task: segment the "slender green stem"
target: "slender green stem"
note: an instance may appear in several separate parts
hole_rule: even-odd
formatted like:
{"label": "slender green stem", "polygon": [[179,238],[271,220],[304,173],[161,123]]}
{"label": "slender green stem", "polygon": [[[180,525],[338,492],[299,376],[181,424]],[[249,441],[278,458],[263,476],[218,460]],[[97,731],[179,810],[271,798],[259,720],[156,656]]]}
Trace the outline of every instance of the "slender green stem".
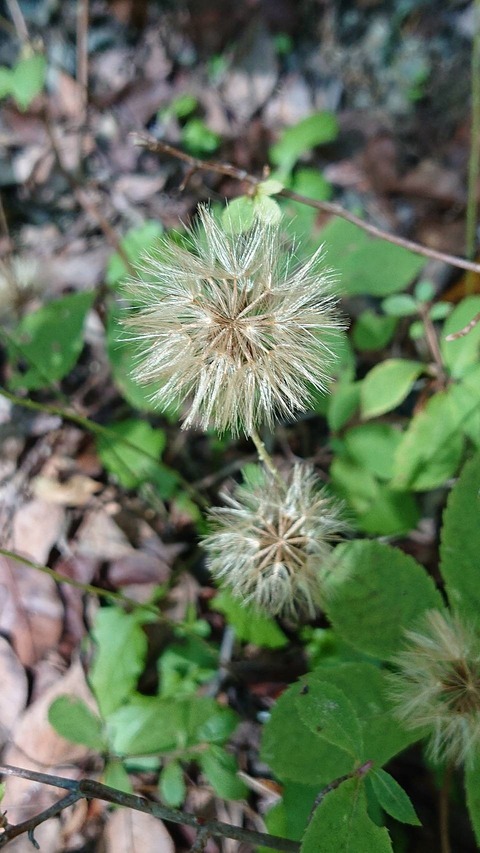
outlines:
{"label": "slender green stem", "polygon": [[[115,443],[119,442],[139,455],[144,457],[157,466],[159,460],[146,450],[119,434],[114,430],[95,422],[84,416],[55,405],[41,403],[15,395],[0,386],[0,395],[6,398],[16,405],[36,411],[58,416],[63,420],[67,420],[96,435],[111,439]],[[201,507],[206,508],[209,504],[202,495],[176,471],[176,475],[182,486]],[[122,464],[129,469],[127,461],[122,457]]]}
{"label": "slender green stem", "polygon": [[272,475],[278,484],[283,484],[283,480],[272,458],[266,449],[265,445],[256,430],[251,431],[251,438],[255,445],[259,458],[262,463]]}
{"label": "slender green stem", "polygon": [[[468,176],[468,188],[466,222],[466,257],[471,260],[475,259],[476,245],[477,213],[477,201],[480,155],[480,0],[475,0],[474,7],[474,28],[471,59],[471,137]],[[472,292],[474,284],[474,276],[468,273],[466,283],[467,292]]]}

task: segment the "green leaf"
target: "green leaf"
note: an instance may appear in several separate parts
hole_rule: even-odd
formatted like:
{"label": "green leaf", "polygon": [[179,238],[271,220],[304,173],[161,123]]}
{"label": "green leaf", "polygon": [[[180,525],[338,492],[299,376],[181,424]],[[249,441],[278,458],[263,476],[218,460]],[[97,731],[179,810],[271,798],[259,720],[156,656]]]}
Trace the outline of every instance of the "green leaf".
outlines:
{"label": "green leaf", "polygon": [[255,197],[253,202],[255,215],[260,221],[267,225],[275,225],[279,223],[282,217],[282,211],[278,203],[272,198],[268,196],[259,195]]}
{"label": "green leaf", "polygon": [[105,607],[97,611],[93,632],[93,638],[97,647],[94,661],[89,678],[90,685],[95,694],[103,717],[107,717],[121,705],[132,692],[143,669],[147,648],[147,640],[139,621],[145,621],[145,613],[136,613],[128,614],[115,607]]}
{"label": "green leaf", "polygon": [[213,699],[195,696],[176,700],[157,697],[137,696],[127,704],[117,710],[108,720],[112,748],[118,755],[146,755],[158,753],[168,755],[169,752],[180,750],[188,756],[188,750],[201,743],[222,744],[231,736],[239,720],[234,712],[217,704]]}
{"label": "green leaf", "polygon": [[[451,391],[436,393],[427,403],[423,410],[415,414],[403,436],[395,455],[392,487],[399,489],[410,489],[425,491],[443,485],[447,479],[455,474],[461,459],[464,441],[460,428],[462,421],[466,419],[464,412],[460,410]],[[472,405],[472,411],[477,405],[476,400]]]}
{"label": "green leaf", "polygon": [[304,836],[300,853],[362,853],[392,853],[393,850],[387,829],[378,827],[368,816],[366,799],[363,781],[356,777],[343,782],[338,788],[328,792],[316,810]]}
{"label": "green leaf", "polygon": [[160,695],[164,697],[172,696],[179,696],[194,692],[200,684],[212,679],[218,669],[218,654],[216,650],[212,649],[204,642],[191,635],[180,642],[170,645],[162,654],[159,660],[160,682]]}
{"label": "green leaf", "polygon": [[0,783],[0,804],[5,794],[6,788],[6,784],[3,782],[4,783]]}
{"label": "green leaf", "polygon": [[133,787],[129,775],[124,766],[121,760],[114,757],[110,757],[104,769],[102,783],[108,786],[127,793],[133,793]]}
{"label": "green leaf", "polygon": [[42,90],[45,84],[46,66],[46,57],[42,54],[35,54],[19,61],[12,70],[10,92],[20,109],[25,111],[33,100]]}
{"label": "green leaf", "polygon": [[388,485],[380,482],[375,475],[361,464],[346,454],[334,459],[330,469],[330,475],[335,492],[346,501],[348,506],[355,513],[357,526],[365,532],[374,535],[398,535],[414,528],[419,520],[419,510],[414,496],[410,493],[390,489]]}
{"label": "green leaf", "polygon": [[343,427],[350,419],[359,406],[360,398],[360,383],[339,380],[335,385],[332,392],[327,399],[327,418],[330,429],[335,432]]}
{"label": "green leaf", "polygon": [[453,307],[451,303],[445,302],[437,302],[430,307],[428,314],[431,320],[436,321],[442,320],[449,316],[452,311]]}
{"label": "green leaf", "polygon": [[389,480],[393,474],[393,457],[402,437],[401,432],[388,424],[378,423],[360,425],[352,428],[345,432],[343,439],[346,450],[354,460],[379,478],[385,480]]}
{"label": "green leaf", "polygon": [[97,450],[102,463],[107,470],[118,479],[119,483],[126,488],[131,489],[136,487],[147,481],[156,481],[160,478],[159,465],[159,458],[165,446],[166,438],[163,430],[153,429],[147,422],[134,419],[129,419],[109,425],[112,435],[100,435],[97,439]]}
{"label": "green leaf", "polygon": [[331,220],[319,234],[319,241],[325,243],[327,250],[327,262],[339,272],[342,291],[347,295],[368,294],[382,298],[405,289],[418,274],[425,264],[425,259],[402,248],[382,240],[369,237],[361,228],[338,218]]}
{"label": "green leaf", "polygon": [[282,648],[288,645],[288,639],[273,618],[256,611],[251,607],[245,606],[225,590],[221,590],[210,603],[211,608],[220,612],[225,615],[227,623],[235,632],[236,638],[242,642],[251,643],[260,647],[273,648]]}
{"label": "green leaf", "polygon": [[476,754],[475,760],[468,763],[465,770],[465,785],[468,811],[477,844],[480,848],[480,758]]}
{"label": "green leaf", "polygon": [[4,66],[0,66],[0,98],[3,98],[11,94],[12,90],[12,70],[9,68]]}
{"label": "green leaf", "polygon": [[269,179],[262,181],[257,185],[256,189],[256,193],[260,195],[270,196],[275,195],[282,191],[284,187],[283,183],[277,179],[269,178]]}
{"label": "green leaf", "polygon": [[480,322],[471,328],[467,334],[453,341],[447,341],[445,337],[466,327],[469,323],[480,311],[480,296],[469,296],[461,301],[446,320],[440,342],[440,346],[445,365],[454,378],[462,377],[471,365],[478,363],[480,352]]}
{"label": "green leaf", "polygon": [[426,303],[432,301],[435,295],[435,288],[434,284],[430,281],[426,280],[420,280],[415,286],[414,290],[415,298],[422,303]]}
{"label": "green leaf", "polygon": [[13,365],[19,356],[26,362],[26,371],[22,373],[14,369],[10,379],[10,386],[14,391],[20,388],[35,390],[43,388],[61,379],[69,373],[78,359],[83,347],[83,329],[86,316],[92,305],[94,297],[94,293],[79,293],[66,296],[50,303],[23,318],[12,333],[7,347],[10,361]]}
{"label": "green leaf", "polygon": [[[311,168],[297,168],[290,183],[291,189],[300,194],[319,201],[328,200],[332,197],[332,189],[331,185],[317,169]],[[315,217],[316,213],[315,209],[310,208],[309,213]],[[296,203],[299,207],[306,208],[305,204]]]}
{"label": "green leaf", "polygon": [[326,583],[326,610],[333,626],[343,639],[359,650],[382,659],[388,659],[397,651],[405,629],[421,616],[424,611],[431,608],[442,608],[442,599],[431,578],[420,564],[400,550],[379,542],[363,540],[359,540],[339,545],[335,551],[335,560]]}
{"label": "green leaf", "polygon": [[354,345],[359,351],[366,351],[383,349],[391,340],[397,326],[397,318],[389,316],[379,316],[369,309],[361,313],[356,322],[353,329],[352,337]]}
{"label": "green leaf", "polygon": [[[306,785],[288,781],[283,787],[281,801],[275,804],[266,814],[264,818],[269,833],[278,836],[295,840],[301,840],[316,798],[318,794],[318,787],[310,787]],[[271,853],[267,847],[260,846],[257,853]]]}
{"label": "green leaf", "polygon": [[328,742],[343,749],[356,759],[361,755],[363,747],[363,740],[359,721],[352,704],[344,693],[336,687],[326,681],[315,681],[298,689],[296,705],[300,717],[313,733],[318,735]]}
{"label": "green leaf", "polygon": [[270,149],[269,153],[271,162],[286,172],[290,171],[301,155],[315,147],[334,141],[338,135],[338,123],[335,114],[325,111],[316,113],[304,119],[295,125],[284,130],[279,140]]}
{"label": "green leaf", "polygon": [[395,294],[382,301],[382,309],[386,315],[394,317],[402,317],[413,316],[418,313],[418,305],[414,298],[408,294]]}
{"label": "green leaf", "polygon": [[221,137],[207,126],[204,120],[197,117],[193,117],[187,121],[182,130],[181,135],[181,140],[186,150],[195,156],[209,155],[215,152],[219,146],[221,141]]}
{"label": "green leaf", "polygon": [[185,93],[173,99],[173,100],[167,108],[167,111],[179,118],[184,118],[191,114],[197,108],[198,104],[197,98],[190,94]]}
{"label": "green leaf", "polygon": [[444,579],[449,600],[454,609],[466,617],[468,621],[478,624],[480,617],[480,590],[478,566],[478,556],[480,552],[480,453],[466,463],[449,496],[443,519],[440,550],[440,571]]}
{"label": "green leaf", "polygon": [[[122,248],[132,265],[135,266],[140,263],[143,254],[155,248],[163,231],[162,225],[156,221],[146,221],[141,225],[131,229],[127,233],[120,242]],[[125,265],[124,262],[118,253],[114,253],[110,258],[107,266],[106,277],[106,283],[110,286],[114,286],[121,282],[124,278],[130,274]]]}
{"label": "green leaf", "polygon": [[231,201],[222,211],[222,226],[228,234],[240,234],[247,231],[252,227],[255,220],[255,211],[253,198],[246,196],[242,196]]}
{"label": "green leaf", "polygon": [[[307,689],[316,695],[316,683],[331,685],[347,696],[361,727],[361,735],[356,746],[363,749],[360,760],[371,760],[381,766],[411,743],[418,739],[418,735],[404,730],[393,715],[391,703],[387,695],[384,676],[378,667],[361,661],[346,663],[337,663],[333,666],[327,662],[305,677],[303,688],[296,683],[282,694],[272,711],[272,715],[264,730],[262,741],[262,757],[280,778],[302,783],[307,779],[309,784],[324,787],[332,778],[350,772],[355,766],[355,759],[345,751],[327,742],[319,731],[314,733],[303,721],[298,711],[299,691]],[[291,743],[295,748],[287,748]]]}
{"label": "green leaf", "polygon": [[49,707],[48,718],[50,725],[64,738],[74,743],[81,744],[101,752],[106,749],[102,720],[86,706],[83,700],[74,696],[62,695],[55,699]]}
{"label": "green leaf", "polygon": [[159,411],[159,406],[152,401],[152,396],[158,389],[158,385],[154,383],[147,385],[141,385],[132,379],[131,375],[136,364],[137,345],[133,342],[127,340],[125,329],[121,324],[121,318],[125,312],[120,310],[117,306],[110,305],[107,310],[106,340],[107,352],[112,371],[115,384],[126,401],[132,406],[140,411],[147,412]]}
{"label": "green leaf", "polygon": [[424,368],[421,363],[405,359],[393,359],[388,359],[371,369],[362,382],[360,395],[361,403],[361,412],[364,419],[375,417],[395,409],[409,394],[415,381],[422,372]]}
{"label": "green leaf", "polygon": [[213,746],[207,751],[201,754],[199,760],[202,771],[218,796],[227,799],[242,799],[246,797],[248,793],[247,786],[237,777],[238,767],[235,757],[220,747]]}
{"label": "green leaf", "polygon": [[369,772],[367,779],[371,784],[379,803],[386,813],[395,819],[401,822],[420,827],[421,823],[417,816],[409,797],[404,790],[396,781],[392,776],[382,769],[375,769]]}
{"label": "green leaf", "polygon": [[172,807],[179,807],[183,804],[186,794],[186,788],[183,769],[178,761],[171,761],[165,765],[161,772],[159,782],[159,788],[162,799],[166,804]]}
{"label": "green leaf", "polygon": [[261,757],[279,778],[301,783],[306,781],[313,786],[322,787],[337,775],[348,773],[353,769],[354,759],[342,749],[332,745],[317,735],[301,720],[296,704],[300,685],[296,684],[282,693],[272,710],[271,716],[263,731]]}

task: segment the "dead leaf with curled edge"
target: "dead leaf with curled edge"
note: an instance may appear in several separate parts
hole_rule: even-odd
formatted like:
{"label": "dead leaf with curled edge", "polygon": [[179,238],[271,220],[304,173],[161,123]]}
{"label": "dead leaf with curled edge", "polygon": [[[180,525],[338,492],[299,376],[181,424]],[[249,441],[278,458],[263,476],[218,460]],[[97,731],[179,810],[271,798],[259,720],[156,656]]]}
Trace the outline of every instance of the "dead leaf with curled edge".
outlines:
{"label": "dead leaf with curled edge", "polygon": [[81,507],[87,505],[93,495],[102,489],[102,484],[85,475],[79,474],[74,474],[69,479],[64,482],[45,476],[39,475],[32,481],[31,486],[33,492],[35,496],[56,505],[75,507]]}
{"label": "dead leaf with curled edge", "polygon": [[[70,742],[61,737],[52,727],[48,721],[48,710],[54,699],[64,694],[81,699],[95,712],[96,706],[86,681],[81,662],[75,662],[65,675],[61,676],[37,699],[33,702],[19,718],[11,733],[11,741],[4,753],[3,759],[6,764],[23,767],[31,770],[78,779],[82,776],[81,764],[91,752],[87,747]],[[13,776],[6,779],[6,790],[2,803],[2,810],[7,810],[10,824],[20,822],[47,808],[61,797],[65,792],[59,789]],[[50,853],[51,847],[43,848]],[[67,772],[64,765],[68,765]]]}

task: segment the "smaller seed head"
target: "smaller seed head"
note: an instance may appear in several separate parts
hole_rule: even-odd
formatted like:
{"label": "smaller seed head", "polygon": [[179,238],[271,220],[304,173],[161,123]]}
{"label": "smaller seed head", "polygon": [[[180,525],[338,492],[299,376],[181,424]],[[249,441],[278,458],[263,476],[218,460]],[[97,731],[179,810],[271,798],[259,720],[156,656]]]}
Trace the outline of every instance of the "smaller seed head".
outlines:
{"label": "smaller seed head", "polygon": [[447,612],[433,610],[428,612],[418,630],[406,632],[407,644],[406,649],[393,659],[399,670],[389,678],[397,715],[408,729],[430,731],[430,753],[435,760],[446,759],[457,764],[468,762],[480,745],[480,638],[474,630],[466,625],[456,616]]}
{"label": "smaller seed head", "polygon": [[228,507],[211,509],[210,514],[214,530],[204,541],[209,569],[219,579],[244,603],[252,602],[260,609],[272,615],[306,616],[312,619],[319,608],[321,573],[331,549],[331,545],[345,526],[340,519],[340,508],[320,485],[318,478],[309,464],[295,464],[285,481],[279,481],[263,468],[251,466],[246,472],[244,483],[236,487],[233,496],[222,495]]}

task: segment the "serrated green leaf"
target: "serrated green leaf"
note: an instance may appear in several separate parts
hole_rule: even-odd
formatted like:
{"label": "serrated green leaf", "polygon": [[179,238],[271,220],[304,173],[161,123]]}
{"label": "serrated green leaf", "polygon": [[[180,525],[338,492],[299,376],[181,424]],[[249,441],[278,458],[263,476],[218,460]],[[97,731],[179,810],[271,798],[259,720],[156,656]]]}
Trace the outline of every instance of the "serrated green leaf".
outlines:
{"label": "serrated green leaf", "polygon": [[147,648],[147,640],[140,623],[145,620],[145,614],[128,614],[115,607],[106,607],[97,611],[92,635],[97,647],[94,662],[89,675],[89,682],[95,694],[102,716],[106,718],[121,705],[132,692],[144,665]]}
{"label": "serrated green leaf", "polygon": [[361,313],[356,322],[353,329],[352,338],[354,345],[359,351],[363,351],[383,349],[391,340],[397,326],[397,318],[389,316],[386,317],[377,315],[372,311],[368,309]]}
{"label": "serrated green leaf", "polygon": [[10,93],[21,110],[26,110],[33,100],[43,89],[45,82],[46,69],[47,65],[45,56],[42,54],[36,54],[22,59],[12,68]]}
{"label": "serrated green leaf", "polygon": [[357,760],[363,752],[363,739],[359,721],[352,704],[344,693],[336,687],[326,681],[315,680],[310,683],[298,688],[296,707],[301,719],[311,731],[330,743],[345,750]]}
{"label": "serrated green leaf", "polygon": [[417,816],[409,797],[404,790],[389,773],[381,769],[373,769],[368,775],[368,779],[377,798],[379,803],[386,813],[400,822],[420,827],[421,823]]}
{"label": "serrated green leaf", "polygon": [[362,418],[366,419],[378,416],[394,409],[408,396],[414,383],[423,371],[424,367],[421,363],[405,359],[393,359],[388,359],[372,368],[362,381],[360,394]]}
{"label": "serrated green leaf", "polygon": [[242,799],[246,797],[248,793],[247,786],[237,777],[238,769],[235,757],[220,747],[213,746],[207,751],[201,754],[199,760],[201,768],[207,779],[214,789],[217,795],[226,799]]}
{"label": "serrated green leaf", "polygon": [[326,794],[316,810],[304,836],[301,847],[301,853],[362,853],[394,853],[387,829],[378,827],[368,816],[366,799],[363,780],[354,778],[343,782],[340,786]]}
{"label": "serrated green leaf", "polygon": [[413,297],[408,294],[395,294],[388,297],[382,301],[382,309],[384,313],[393,317],[402,317],[413,316],[418,313],[418,308],[417,303]]}
{"label": "serrated green leaf", "polygon": [[284,130],[278,142],[270,148],[270,159],[272,163],[288,173],[302,154],[319,145],[334,141],[337,137],[339,129],[337,119],[333,113],[325,111],[311,115],[295,125]]}
{"label": "serrated green leaf", "polygon": [[[462,421],[466,419],[466,414],[460,410],[451,391],[436,393],[427,403],[423,410],[415,414],[403,436],[395,455],[392,487],[399,489],[409,489],[424,491],[443,485],[448,478],[455,474],[461,459],[464,443],[464,439],[460,429]],[[476,400],[472,405],[472,413],[477,405]]]}
{"label": "serrated green leaf", "polygon": [[480,548],[480,453],[466,463],[449,496],[443,519],[440,549],[440,571],[444,579],[449,600],[453,608],[474,623],[478,623],[480,616],[480,590],[478,566],[478,558]]}
{"label": "serrated green leaf", "polygon": [[159,788],[162,799],[166,804],[172,807],[179,807],[183,804],[186,794],[186,788],[183,769],[178,761],[171,761],[165,765],[161,772],[159,782]]}
{"label": "serrated green leaf", "polygon": [[480,311],[480,296],[469,296],[461,301],[446,320],[440,342],[440,347],[444,362],[451,375],[456,378],[463,376],[468,369],[479,361],[480,349],[480,323],[476,324],[467,334],[455,340],[447,341],[445,337],[466,327]]}
{"label": "serrated green leaf", "polygon": [[[143,253],[151,250],[155,248],[161,235],[163,234],[163,227],[158,221],[146,221],[141,225],[131,229],[127,233],[120,242],[122,248],[133,266],[140,264]],[[106,277],[106,283],[110,286],[114,286],[118,284],[131,273],[126,267],[123,260],[118,253],[114,253],[110,258],[107,266]]]}
{"label": "serrated green leaf", "polygon": [[[297,702],[301,685],[295,684],[283,693],[272,710],[272,715],[264,730],[262,741],[262,757],[280,778],[302,783],[307,779],[310,784],[321,788],[338,775],[348,773],[354,768],[355,760],[342,749],[326,742],[319,733],[313,733],[300,717]],[[348,663],[337,663],[334,667],[327,662],[305,677],[303,688],[315,690],[315,682],[328,683],[347,696],[360,723],[362,736],[358,743],[364,748],[359,760],[371,760],[380,766],[417,739],[418,735],[408,732],[401,727],[392,713],[392,707],[385,688],[384,676],[377,666],[359,661]],[[287,749],[285,744],[295,744],[295,749]]]}
{"label": "serrated green leaf", "polygon": [[102,721],[85,703],[82,699],[74,696],[63,695],[56,698],[49,707],[48,720],[51,726],[64,738],[74,743],[81,744],[101,752],[105,750],[106,746]]}
{"label": "serrated green leaf", "polygon": [[398,549],[379,542],[363,540],[359,540],[339,545],[335,551],[335,560],[325,586],[326,610],[333,626],[343,639],[359,650],[382,659],[388,659],[397,651],[405,630],[410,625],[427,609],[442,607],[442,599],[433,581],[422,566],[411,557]]}
{"label": "serrated green leaf", "polygon": [[477,844],[480,848],[480,757],[476,754],[475,760],[468,763],[465,772],[465,784],[467,804],[470,820],[474,833]]}
{"label": "serrated green leaf", "polygon": [[233,200],[223,209],[221,218],[223,227],[228,234],[240,234],[247,231],[253,226],[255,219],[255,211],[253,198],[246,196],[242,196]]}
{"label": "serrated green leaf", "polygon": [[13,391],[22,388],[29,390],[38,390],[58,381],[68,374],[78,359],[83,347],[83,330],[86,316],[92,305],[94,297],[94,293],[80,293],[69,295],[49,303],[23,318],[11,334],[7,347],[10,361],[14,365],[19,356],[26,364],[26,370],[22,373],[13,369],[9,384]]}
{"label": "serrated green leaf", "polygon": [[283,648],[289,643],[287,638],[274,619],[255,611],[252,607],[244,606],[233,596],[225,590],[221,590],[210,603],[211,608],[224,614],[229,626],[234,629],[236,638],[242,642],[251,643],[260,647],[273,648]]}
{"label": "serrated green leaf", "polygon": [[344,220],[337,218],[330,221],[318,235],[318,241],[325,244],[327,251],[327,262],[339,272],[341,290],[347,295],[368,294],[382,298],[405,289],[418,274],[425,264],[425,259],[391,243],[369,237],[362,229]]}

